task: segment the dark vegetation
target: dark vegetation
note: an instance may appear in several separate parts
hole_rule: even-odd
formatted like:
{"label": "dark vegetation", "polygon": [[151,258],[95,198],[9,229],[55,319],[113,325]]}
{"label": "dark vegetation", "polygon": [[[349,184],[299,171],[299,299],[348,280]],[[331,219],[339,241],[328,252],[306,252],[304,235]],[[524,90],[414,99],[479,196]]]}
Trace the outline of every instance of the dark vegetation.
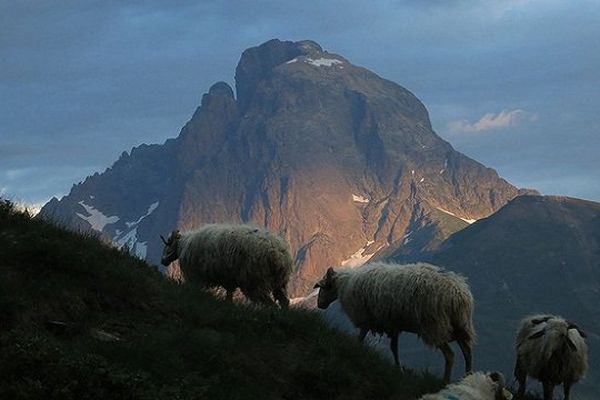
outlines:
{"label": "dark vegetation", "polygon": [[361,399],[414,399],[424,392],[436,391],[442,386],[439,380],[425,373],[400,372],[373,351],[356,343],[356,339],[334,332],[323,323],[318,315],[308,311],[256,308],[248,305],[227,303],[188,285],[180,285],[166,279],[151,266],[92,237],[71,232],[17,211],[9,201],[0,200],[0,399]]}

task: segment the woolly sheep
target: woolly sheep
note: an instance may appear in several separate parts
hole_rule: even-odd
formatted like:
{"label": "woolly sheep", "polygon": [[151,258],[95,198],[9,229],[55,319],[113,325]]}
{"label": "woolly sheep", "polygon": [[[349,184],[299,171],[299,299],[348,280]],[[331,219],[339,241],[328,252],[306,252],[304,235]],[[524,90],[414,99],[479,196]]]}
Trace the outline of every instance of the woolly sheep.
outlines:
{"label": "woolly sheep", "polygon": [[563,384],[565,400],[569,400],[571,386],[583,377],[587,369],[587,346],[584,339],[586,335],[578,326],[558,316],[549,315],[532,315],[525,318],[521,321],[516,340],[516,348],[517,358],[514,373],[515,377],[519,384],[517,399],[522,399],[525,393],[527,375],[539,380],[543,384],[544,400],[552,400],[555,385]]}
{"label": "woolly sheep", "polygon": [[289,300],[286,293],[286,287],[292,271],[292,257],[285,241],[268,230],[246,225],[229,225],[209,224],[195,231],[184,233],[173,231],[167,239],[161,238],[165,245],[161,261],[166,267],[178,258],[181,272],[185,280],[210,287],[221,286],[226,290],[227,298],[231,300],[234,290],[238,287],[246,297],[253,302],[265,304],[274,304],[271,294],[283,309],[289,306]]}
{"label": "woolly sheep", "polygon": [[374,262],[357,269],[342,269],[336,272],[333,268],[329,268],[324,278],[314,286],[319,289],[318,300],[318,307],[325,310],[335,299],[339,299],[341,307],[356,327],[360,328],[359,339],[362,342],[369,331],[388,335],[395,363],[399,367],[398,352],[398,337],[402,331],[416,333],[426,345],[440,349],[445,359],[445,369],[444,378],[447,383],[450,379],[454,355],[449,345],[451,341],[457,341],[464,356],[466,373],[472,370],[472,346],[476,337],[472,321],[473,299],[465,278],[452,272],[446,272],[435,266],[423,263],[402,265]]}
{"label": "woolly sheep", "polygon": [[452,384],[435,394],[428,394],[421,397],[420,400],[511,400],[513,396],[505,387],[505,383],[504,376],[498,372],[487,373],[477,372],[467,376],[458,383]]}

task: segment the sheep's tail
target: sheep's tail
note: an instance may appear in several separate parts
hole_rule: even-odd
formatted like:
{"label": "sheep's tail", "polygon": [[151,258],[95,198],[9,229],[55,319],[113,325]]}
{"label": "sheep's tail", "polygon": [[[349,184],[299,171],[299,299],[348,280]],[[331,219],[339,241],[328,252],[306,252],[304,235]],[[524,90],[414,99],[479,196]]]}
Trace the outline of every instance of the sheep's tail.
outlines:
{"label": "sheep's tail", "polygon": [[476,341],[476,334],[473,322],[474,299],[465,281],[462,282],[465,284],[459,287],[455,296],[453,296],[453,307],[454,309],[452,314],[454,317],[453,325],[455,337],[462,340],[472,347]]}
{"label": "sheep's tail", "polygon": [[270,252],[269,257],[271,262],[273,278],[274,289],[281,288],[285,290],[292,272],[293,262],[291,255],[286,246],[273,248]]}

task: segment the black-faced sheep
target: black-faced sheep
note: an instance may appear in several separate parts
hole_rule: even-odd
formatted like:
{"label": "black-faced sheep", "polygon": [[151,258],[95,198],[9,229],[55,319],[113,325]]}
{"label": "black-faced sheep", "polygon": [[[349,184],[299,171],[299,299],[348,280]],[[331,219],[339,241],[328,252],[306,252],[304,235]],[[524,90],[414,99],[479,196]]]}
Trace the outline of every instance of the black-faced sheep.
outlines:
{"label": "black-faced sheep", "polygon": [[286,293],[286,287],[291,274],[293,261],[287,244],[283,239],[267,230],[247,225],[225,225],[212,224],[204,226],[198,230],[185,233],[172,232],[167,239],[161,238],[165,245],[161,262],[166,266],[178,259],[182,275],[187,282],[193,282],[208,287],[221,286],[227,291],[227,299],[231,299],[234,291],[239,288],[248,299],[256,303],[273,304],[272,294],[282,308],[288,308],[289,300]]}
{"label": "black-faced sheep", "polygon": [[514,373],[519,385],[517,399],[522,399],[525,393],[527,375],[539,380],[543,384],[544,400],[552,400],[555,385],[563,384],[565,400],[569,400],[571,386],[583,377],[587,369],[587,346],[584,339],[586,335],[578,326],[560,317],[552,315],[533,315],[525,318],[521,321],[515,344],[517,357]]}
{"label": "black-faced sheep", "polygon": [[505,383],[504,376],[498,372],[487,373],[477,372],[467,376],[459,382],[448,386],[442,390],[434,394],[428,394],[421,397],[420,400],[511,400],[513,396],[505,387]]}
{"label": "black-faced sheep", "polygon": [[357,269],[342,269],[336,272],[333,268],[329,268],[324,278],[316,284],[314,288],[319,288],[318,307],[324,309],[338,298],[342,309],[359,330],[359,339],[362,343],[368,331],[388,335],[391,340],[391,349],[395,362],[399,367],[398,352],[398,337],[402,331],[416,333],[429,346],[439,348],[445,357],[444,379],[448,382],[451,376],[454,354],[449,345],[451,341],[457,341],[464,356],[466,372],[470,372],[472,368],[472,347],[475,337],[474,327],[472,321],[473,299],[465,278],[451,272],[446,272],[435,266],[425,263],[402,265],[374,262]]}

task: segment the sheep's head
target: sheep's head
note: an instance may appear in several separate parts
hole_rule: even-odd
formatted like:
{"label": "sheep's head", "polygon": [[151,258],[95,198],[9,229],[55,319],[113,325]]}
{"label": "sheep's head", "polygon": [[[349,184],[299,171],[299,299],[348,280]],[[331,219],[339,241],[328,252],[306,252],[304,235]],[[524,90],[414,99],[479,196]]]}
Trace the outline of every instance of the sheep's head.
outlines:
{"label": "sheep's head", "polygon": [[[580,340],[577,336],[584,340],[587,336],[583,330],[582,330],[574,323],[557,318],[549,318],[543,321],[546,325],[540,330],[530,335],[528,339],[533,340],[538,339],[543,337],[547,334],[552,335],[555,339],[553,340],[560,340],[555,343],[563,343],[565,348],[568,347],[571,351],[575,352],[579,349],[575,342],[575,341]],[[540,324],[534,320],[533,324]]]}
{"label": "sheep's head", "polygon": [[505,388],[505,379],[502,373],[498,372],[492,372],[486,375],[494,382],[495,388],[495,400],[511,400],[513,397],[512,393]]}
{"label": "sheep's head", "polygon": [[164,266],[168,266],[170,264],[178,258],[179,242],[181,235],[179,231],[175,229],[166,239],[161,235],[160,237],[163,242],[165,246],[162,255],[161,262]]}
{"label": "sheep's head", "polygon": [[314,288],[319,290],[318,299],[317,304],[320,309],[326,309],[332,302],[336,300],[338,296],[338,292],[335,278],[337,274],[331,266],[327,271],[325,275],[319,282],[315,284]]}

